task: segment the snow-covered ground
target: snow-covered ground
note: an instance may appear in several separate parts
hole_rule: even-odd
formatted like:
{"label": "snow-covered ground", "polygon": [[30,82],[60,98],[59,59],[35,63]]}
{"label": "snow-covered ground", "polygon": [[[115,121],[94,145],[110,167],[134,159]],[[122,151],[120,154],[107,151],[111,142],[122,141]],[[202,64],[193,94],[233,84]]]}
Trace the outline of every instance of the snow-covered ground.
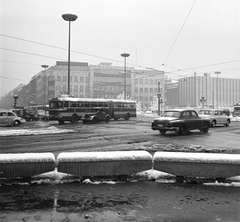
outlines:
{"label": "snow-covered ground", "polygon": [[59,129],[56,127],[52,126],[50,127],[41,128],[35,129],[28,129],[16,128],[4,127],[0,128],[0,138],[1,136],[18,135],[34,135],[51,134],[55,134],[72,133],[76,131],[69,129]]}

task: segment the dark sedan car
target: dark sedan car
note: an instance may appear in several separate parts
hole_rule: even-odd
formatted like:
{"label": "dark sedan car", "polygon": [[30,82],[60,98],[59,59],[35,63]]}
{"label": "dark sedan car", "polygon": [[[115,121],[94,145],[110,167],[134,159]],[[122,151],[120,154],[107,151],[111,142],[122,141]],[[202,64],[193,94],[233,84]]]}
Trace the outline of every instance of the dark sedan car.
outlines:
{"label": "dark sedan car", "polygon": [[159,130],[159,132],[163,135],[165,135],[167,131],[174,131],[180,135],[184,134],[190,131],[190,130],[194,130],[198,129],[202,132],[207,133],[209,129],[210,125],[210,120],[208,119],[204,119],[200,118],[195,110],[185,109],[173,109],[171,110],[165,111],[162,116],[155,119],[153,121],[151,126],[152,130]]}

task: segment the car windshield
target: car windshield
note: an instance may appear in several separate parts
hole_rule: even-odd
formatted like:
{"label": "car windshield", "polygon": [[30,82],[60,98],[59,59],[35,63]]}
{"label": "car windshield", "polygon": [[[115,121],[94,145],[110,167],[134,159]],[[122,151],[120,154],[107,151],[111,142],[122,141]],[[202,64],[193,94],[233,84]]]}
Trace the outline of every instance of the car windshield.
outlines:
{"label": "car windshield", "polygon": [[166,111],[165,113],[164,111],[163,117],[172,117],[179,118],[180,114],[180,112],[178,111]]}
{"label": "car windshield", "polygon": [[212,111],[210,110],[200,110],[199,113],[199,115],[212,115]]}

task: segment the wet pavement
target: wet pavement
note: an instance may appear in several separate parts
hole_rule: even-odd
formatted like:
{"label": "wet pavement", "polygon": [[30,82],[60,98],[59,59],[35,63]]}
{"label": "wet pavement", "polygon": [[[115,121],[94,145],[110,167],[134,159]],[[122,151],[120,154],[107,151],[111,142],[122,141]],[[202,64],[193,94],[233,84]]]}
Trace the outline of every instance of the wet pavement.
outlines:
{"label": "wet pavement", "polygon": [[240,221],[240,186],[235,187],[228,184],[215,183],[206,185],[202,184],[174,183],[168,183],[149,181],[133,181],[131,182],[126,182],[91,184],[76,183],[52,184],[18,185],[6,185],[0,187],[0,221],[112,221],[163,221],[170,222],[215,221],[230,221],[235,222]]}

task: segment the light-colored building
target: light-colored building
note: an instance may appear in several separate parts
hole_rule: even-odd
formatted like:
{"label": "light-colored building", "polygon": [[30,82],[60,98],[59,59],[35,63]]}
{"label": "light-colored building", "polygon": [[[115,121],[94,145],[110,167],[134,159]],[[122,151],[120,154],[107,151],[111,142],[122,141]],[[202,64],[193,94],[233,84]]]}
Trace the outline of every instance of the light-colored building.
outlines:
{"label": "light-colored building", "polygon": [[[195,75],[188,77],[179,79],[179,106],[182,107],[190,106],[193,107],[202,106],[206,106],[215,108],[220,107],[228,107],[233,106],[236,102],[240,100],[240,79],[222,78],[220,75],[212,77],[210,74],[206,73],[202,76]],[[203,97],[203,103],[201,102]]]}
{"label": "light-colored building", "polygon": [[[125,77],[126,79],[126,98],[134,100],[142,104],[143,109],[147,109],[152,101],[154,96],[157,96],[158,89],[163,96],[164,88],[163,80],[164,78],[164,71],[144,70],[138,70],[133,67],[126,67],[126,77],[125,75],[124,66],[114,66],[110,63],[105,62],[98,65],[88,65],[88,63],[78,62],[71,62],[70,73],[70,95],[75,97],[84,98],[123,98],[125,89]],[[34,104],[48,104],[48,101],[53,98],[58,97],[68,92],[68,62],[57,61],[55,66],[49,67],[41,71],[32,78],[29,84],[31,85],[28,95],[24,96]],[[28,106],[30,101],[25,101]],[[158,88],[158,82],[160,82],[160,86]]]}

